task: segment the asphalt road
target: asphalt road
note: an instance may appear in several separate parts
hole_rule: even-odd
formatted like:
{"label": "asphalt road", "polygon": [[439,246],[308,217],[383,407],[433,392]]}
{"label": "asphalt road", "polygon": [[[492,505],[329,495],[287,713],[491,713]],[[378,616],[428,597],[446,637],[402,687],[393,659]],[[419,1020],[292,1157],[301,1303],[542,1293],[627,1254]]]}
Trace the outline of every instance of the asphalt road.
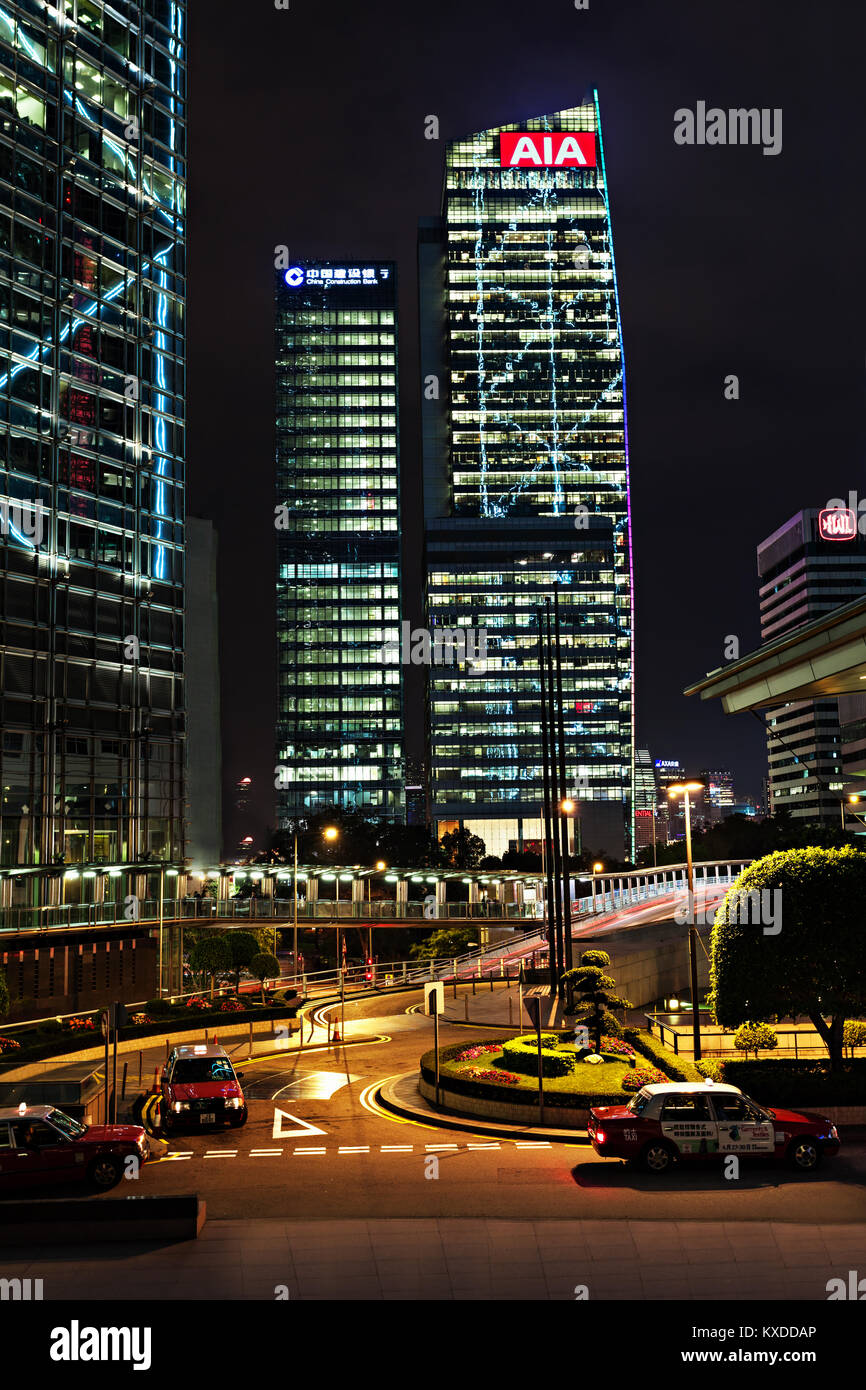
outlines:
{"label": "asphalt road", "polygon": [[[845,1144],[842,1154],[805,1179],[759,1159],[742,1162],[739,1181],[725,1181],[721,1167],[688,1167],[659,1179],[597,1156],[588,1145],[539,1144],[483,1136],[401,1119],[382,1110],[372,1098],[377,1085],[391,1076],[412,1070],[432,1040],[432,1021],[406,1012],[421,999],[420,991],[347,1003],[346,1019],[371,1019],[371,1031],[388,1038],[240,1062],[251,1116],[243,1129],[172,1135],[166,1156],[144,1167],[140,1180],[145,1193],[197,1193],[206,1200],[209,1218],[293,1218],[448,1217],[752,1220],[798,1222],[866,1222],[866,1142]],[[441,1024],[442,1043],[474,1035],[461,1024]],[[165,1051],[154,1048],[144,1059],[151,1073]],[[130,1195],[125,1181],[108,1197]]]}

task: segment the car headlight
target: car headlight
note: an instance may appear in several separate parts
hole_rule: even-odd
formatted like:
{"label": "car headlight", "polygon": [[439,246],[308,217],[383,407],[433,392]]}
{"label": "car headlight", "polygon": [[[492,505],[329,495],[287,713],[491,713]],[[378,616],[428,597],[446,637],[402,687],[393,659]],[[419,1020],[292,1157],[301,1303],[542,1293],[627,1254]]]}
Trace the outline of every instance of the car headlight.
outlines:
{"label": "car headlight", "polygon": [[829,1128],[829,1136],[831,1139],[838,1140],[838,1131],[836,1125],[831,1125]]}
{"label": "car headlight", "polygon": [[239,1097],[232,1097],[225,1100],[225,1108],[239,1109],[242,1108],[243,1102]]}
{"label": "car headlight", "polygon": [[184,1111],[190,1109],[190,1103],[183,1101],[174,1101],[171,1107],[173,1111],[178,1112]]}

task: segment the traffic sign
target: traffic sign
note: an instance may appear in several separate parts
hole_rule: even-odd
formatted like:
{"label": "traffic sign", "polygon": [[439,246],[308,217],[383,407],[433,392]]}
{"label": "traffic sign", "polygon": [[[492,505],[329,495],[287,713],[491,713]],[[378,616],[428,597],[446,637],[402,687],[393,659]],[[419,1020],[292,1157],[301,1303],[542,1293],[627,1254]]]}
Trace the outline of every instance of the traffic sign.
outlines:
{"label": "traffic sign", "polygon": [[440,981],[424,985],[424,1012],[428,1015],[437,1015],[444,1012],[444,983]]}

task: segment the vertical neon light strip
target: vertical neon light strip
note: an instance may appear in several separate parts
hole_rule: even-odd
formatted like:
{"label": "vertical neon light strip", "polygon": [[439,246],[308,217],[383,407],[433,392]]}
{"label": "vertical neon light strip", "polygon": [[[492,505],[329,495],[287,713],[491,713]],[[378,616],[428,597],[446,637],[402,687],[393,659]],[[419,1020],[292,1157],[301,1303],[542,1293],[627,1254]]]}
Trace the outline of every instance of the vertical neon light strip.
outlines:
{"label": "vertical neon light strip", "polygon": [[635,852],[634,790],[635,768],[635,652],[634,587],[630,486],[629,450],[627,414],[625,357],[622,332],[618,286],[615,262],[612,218],[609,201],[598,96],[597,90],[593,89],[599,155],[603,186],[603,193],[607,218],[616,309],[619,353],[622,367],[623,415],[626,488],[626,510],[628,537],[628,551],[630,639],[630,673],[631,677],[630,708],[631,745],[629,759],[629,784],[630,806],[629,835],[632,860]]}
{"label": "vertical neon light strip", "polygon": [[[165,412],[167,407],[166,362],[167,291],[168,279],[165,261],[174,246],[167,246],[153,261],[159,264],[157,303],[157,321],[159,328],[155,335],[155,350],[157,385],[160,389],[156,394],[155,443],[157,452],[154,501],[154,535],[157,542],[165,537],[167,519],[165,479],[168,475],[169,461],[167,457]],[[174,119],[178,89],[177,82],[177,59],[182,49],[182,34],[181,15],[177,5],[172,3],[170,52],[171,90],[169,105],[171,116],[169,146],[172,152],[168,162],[172,177],[172,209],[174,216],[173,232],[176,238],[178,231],[178,197],[175,179],[176,169],[176,127]],[[152,568],[153,577],[161,580],[166,578],[166,545],[157,544],[154,549]]]}

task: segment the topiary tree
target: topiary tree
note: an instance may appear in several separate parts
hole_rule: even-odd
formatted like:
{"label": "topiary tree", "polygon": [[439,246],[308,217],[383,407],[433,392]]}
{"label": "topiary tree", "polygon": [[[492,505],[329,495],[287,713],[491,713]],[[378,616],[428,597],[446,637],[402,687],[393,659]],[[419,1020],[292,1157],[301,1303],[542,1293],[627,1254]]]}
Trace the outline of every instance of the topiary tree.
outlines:
{"label": "topiary tree", "polygon": [[226,934],[226,939],[231,953],[230,972],[233,973],[236,996],[239,992],[239,982],[241,970],[249,967],[253,957],[260,951],[260,945],[253,932],[243,931],[231,931]]}
{"label": "topiary tree", "polygon": [[844,1023],[843,1034],[843,1046],[849,1049],[849,1057],[853,1058],[855,1047],[866,1046],[866,1022],[855,1020],[849,1020]]}
{"label": "topiary tree", "polygon": [[211,996],[213,996],[215,977],[217,973],[228,971],[232,964],[232,954],[224,933],[211,933],[203,936],[194,944],[190,953],[190,967],[194,974],[209,978]]}
{"label": "topiary tree", "polygon": [[[711,938],[711,999],[716,1019],[727,1028],[751,1019],[807,1016],[827,1047],[832,1071],[842,1069],[844,1019],[866,1012],[866,954],[862,949],[861,905],[866,898],[866,854],[849,847],[838,849],[811,848],[776,852],[754,862],[739,875],[716,914]],[[743,910],[743,895],[780,892],[781,915],[774,908],[772,928],[767,929]]]}
{"label": "topiary tree", "polygon": [[598,950],[587,950],[581,955],[579,966],[565,973],[563,979],[570,990],[574,990],[577,996],[574,1013],[576,1019],[585,1023],[594,1039],[597,1051],[601,1053],[601,1040],[603,1035],[617,1035],[621,1029],[619,1023],[609,1011],[611,1007],[627,1009],[633,1007],[629,1001],[614,993],[615,980],[604,972],[604,967],[611,965],[608,953]]}
{"label": "topiary tree", "polygon": [[734,1039],[734,1047],[747,1053],[753,1050],[757,1061],[759,1050],[774,1050],[778,1045],[778,1038],[771,1025],[761,1022],[753,1022],[749,1021],[740,1025],[736,1032]]}
{"label": "topiary tree", "polygon": [[281,971],[279,960],[272,954],[265,952],[257,952],[249,962],[249,969],[251,974],[260,981],[263,1004],[265,1000],[264,982],[268,978],[279,978]]}

